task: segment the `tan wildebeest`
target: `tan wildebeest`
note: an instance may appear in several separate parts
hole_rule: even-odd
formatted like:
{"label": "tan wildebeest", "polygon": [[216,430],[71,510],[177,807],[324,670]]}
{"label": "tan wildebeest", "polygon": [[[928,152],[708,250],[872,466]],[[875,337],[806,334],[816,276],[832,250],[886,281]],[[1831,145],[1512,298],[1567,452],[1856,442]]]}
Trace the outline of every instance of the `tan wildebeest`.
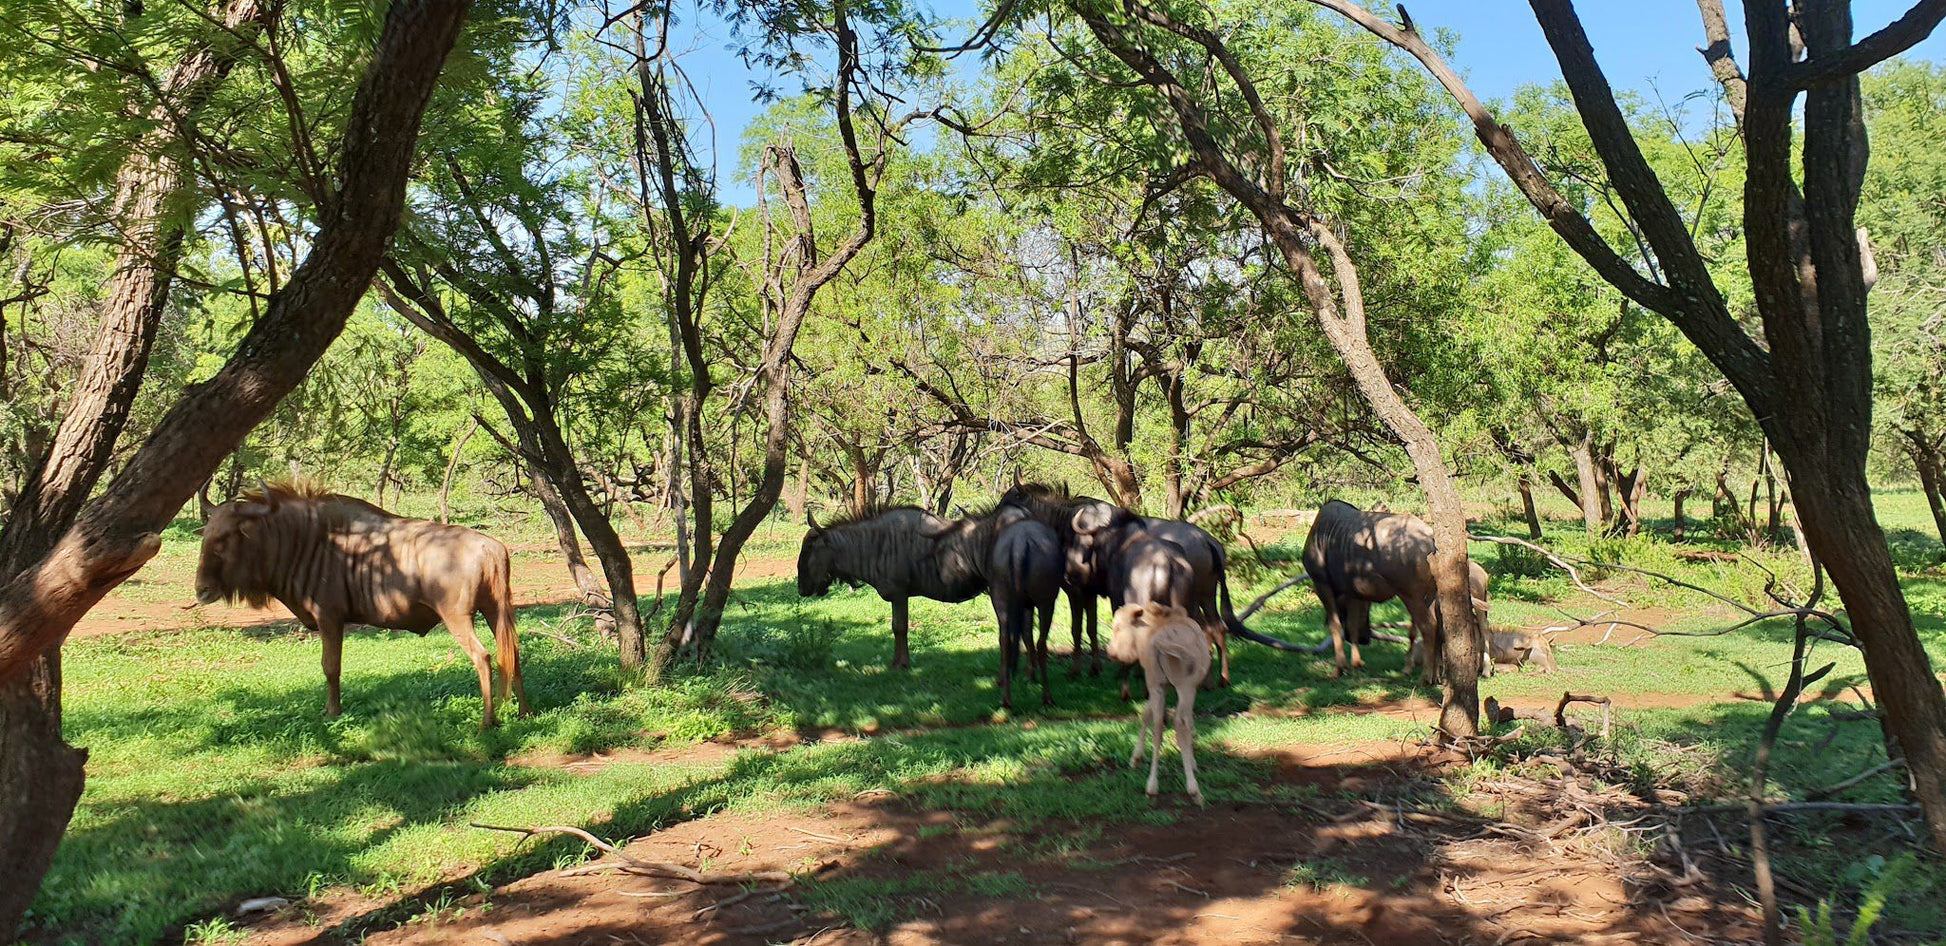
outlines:
{"label": "tan wildebeest", "polygon": [[1166,691],[1173,687],[1178,695],[1174,729],[1185,775],[1187,793],[1198,806],[1205,803],[1197,780],[1193,750],[1195,701],[1197,689],[1211,668],[1211,655],[1203,627],[1181,606],[1153,602],[1124,604],[1115,613],[1107,653],[1113,660],[1142,666],[1147,692],[1140,729],[1130,761],[1131,767],[1138,766],[1151,735],[1154,741],[1146,793],[1151,796],[1159,794],[1159,767],[1166,711]]}
{"label": "tan wildebeest", "polygon": [[484,705],[482,727],[496,726],[494,680],[486,650],[474,631],[473,613],[480,612],[493,628],[500,672],[498,693],[502,703],[517,698],[523,715],[528,709],[520,668],[507,548],[497,540],[467,528],[396,516],[362,500],[306,487],[266,484],[216,508],[206,524],[196,582],[197,603],[237,599],[262,608],[273,597],[322,638],[327,716],[340,714],[340,675],[344,626],[352,623],[424,634],[443,622],[476,669]]}

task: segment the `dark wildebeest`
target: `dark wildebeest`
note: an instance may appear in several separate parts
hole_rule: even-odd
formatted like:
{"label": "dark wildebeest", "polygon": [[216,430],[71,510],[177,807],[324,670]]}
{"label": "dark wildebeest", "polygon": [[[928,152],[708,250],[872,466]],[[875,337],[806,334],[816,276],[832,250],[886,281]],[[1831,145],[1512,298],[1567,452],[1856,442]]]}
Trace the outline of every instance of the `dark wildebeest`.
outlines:
{"label": "dark wildebeest", "polygon": [[[1364,511],[1335,499],[1322,507],[1308,536],[1303,555],[1303,564],[1323,608],[1334,653],[1334,675],[1342,674],[1347,666],[1344,647],[1348,636],[1351,643],[1350,667],[1363,666],[1358,646],[1369,641],[1370,605],[1398,598],[1409,612],[1412,638],[1423,638],[1423,680],[1429,685],[1435,683],[1442,630],[1430,558],[1436,546],[1430,525],[1412,515]],[[1469,560],[1469,585],[1480,628],[1485,628],[1488,603],[1488,575],[1478,563]],[[1486,660],[1483,671],[1491,673],[1491,662]]]}
{"label": "dark wildebeest", "polygon": [[812,520],[799,552],[797,582],[800,596],[820,597],[828,593],[833,582],[868,585],[892,606],[891,620],[894,642],[893,669],[909,669],[908,630],[908,599],[915,596],[951,603],[967,601],[985,590],[990,536],[976,536],[969,530],[954,529],[954,522],[917,507],[901,506],[864,516],[837,520],[822,527]]}
{"label": "dark wildebeest", "polygon": [[1229,685],[1227,638],[1233,635],[1281,650],[1302,651],[1299,647],[1248,629],[1235,615],[1227,583],[1225,550],[1209,533],[1192,523],[1143,517],[1111,505],[1098,503],[1080,508],[1073,514],[1073,532],[1082,558],[1093,563],[1092,568],[1104,568],[1110,586],[1105,590],[1115,610],[1132,600],[1114,586],[1123,571],[1112,563],[1148,546],[1147,540],[1164,541],[1180,549],[1191,567],[1189,587],[1174,603],[1183,608],[1204,627],[1219,656],[1221,684]]}
{"label": "dark wildebeest", "polygon": [[[1047,646],[1054,605],[1062,589],[1064,571],[1061,544],[1053,529],[1028,517],[1024,510],[1004,506],[993,514],[995,532],[987,572],[989,593],[999,628],[1002,655],[999,682],[1003,706],[1011,707],[1010,680],[1018,662],[1019,649],[1025,643],[1042,687],[1043,705],[1053,705],[1047,665]],[[1038,637],[1034,633],[1033,618],[1038,615]]]}
{"label": "dark wildebeest", "polygon": [[[1025,643],[1042,678],[1044,702],[1052,701],[1045,672],[1046,635],[1062,576],[1059,537],[1018,510],[1006,509],[949,520],[917,507],[899,507],[821,527],[812,521],[798,560],[798,589],[803,597],[823,596],[834,582],[869,585],[891,604],[895,650],[891,667],[909,668],[908,601],[913,595],[953,603],[967,600],[985,590],[990,592],[1000,630],[1000,685],[1004,705],[1010,706],[1010,678],[1018,663],[1018,647]],[[1041,617],[1038,646],[1032,631],[1035,612]]]}
{"label": "dark wildebeest", "polygon": [[496,726],[494,680],[486,650],[474,632],[474,612],[481,612],[493,629],[500,671],[498,692],[502,703],[516,697],[523,715],[528,708],[520,667],[507,549],[500,541],[467,528],[395,516],[362,500],[305,487],[266,484],[214,509],[205,527],[196,581],[198,603],[239,599],[259,608],[274,597],[322,639],[327,716],[340,714],[340,669],[345,624],[361,624],[424,634],[442,621],[475,666],[484,704],[482,727]]}
{"label": "dark wildebeest", "polygon": [[1062,586],[1070,605],[1070,623],[1073,640],[1069,676],[1078,676],[1082,668],[1084,629],[1092,656],[1090,674],[1099,674],[1103,664],[1103,650],[1097,630],[1096,600],[1107,593],[1105,577],[1100,570],[1094,568],[1085,548],[1076,540],[1073,528],[1073,516],[1078,509],[1097,505],[1109,507],[1103,500],[1071,496],[1066,489],[1039,484],[1016,484],[1003,495],[999,506],[1021,509],[1032,518],[1053,530],[1059,540],[1064,563]]}

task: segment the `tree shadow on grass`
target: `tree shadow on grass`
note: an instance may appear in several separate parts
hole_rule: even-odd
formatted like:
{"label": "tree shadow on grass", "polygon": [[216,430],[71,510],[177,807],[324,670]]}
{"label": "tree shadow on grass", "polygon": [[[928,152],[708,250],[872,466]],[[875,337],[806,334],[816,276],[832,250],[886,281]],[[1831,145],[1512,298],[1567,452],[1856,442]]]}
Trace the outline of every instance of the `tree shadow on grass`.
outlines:
{"label": "tree shadow on grass", "polygon": [[[1743,902],[1709,882],[1676,891],[1654,882],[1652,873],[1533,848],[1482,831],[1489,822],[1456,812],[1453,788],[1410,757],[1382,764],[1308,765],[1235,754],[1209,739],[1197,752],[1208,809],[1188,808],[1176,794],[1149,800],[1123,762],[1131,726],[1070,720],[1037,727],[983,726],[739,756],[723,774],[623,808],[595,832],[615,839],[733,806],[752,818],[797,803],[833,805],[893,830],[894,840],[842,856],[840,866],[801,881],[789,898],[810,910],[795,924],[783,905],[746,907],[702,922],[690,915],[711,896],[630,902],[625,908],[586,907],[575,895],[599,889],[582,881],[492,894],[494,909],[441,925],[441,936],[466,937],[542,913],[541,930],[509,926],[504,936],[525,943],[596,943],[611,935],[715,944],[778,941],[822,927],[901,928],[911,938],[947,942],[1149,942],[1166,932],[1225,941],[1384,942],[1503,942],[1524,927],[1535,941],[1566,941],[1588,932],[1631,932],[1658,943],[1679,937],[1664,908],[1672,900],[1702,892],[1715,900],[1683,916],[1686,927],[1711,933],[1751,932]],[[356,918],[318,941],[354,937],[397,926],[436,896],[463,888],[453,885]],[[537,842],[532,853],[572,856],[580,841]],[[1164,791],[1178,791],[1180,771],[1171,757]],[[1431,813],[1408,824],[1403,811]]]}
{"label": "tree shadow on grass", "polygon": [[[718,644],[724,662],[749,669],[759,690],[790,710],[800,730],[836,729],[859,732],[972,723],[994,719],[1000,708],[997,686],[998,647],[991,608],[984,599],[953,605],[915,600],[912,604],[911,671],[888,670],[890,654],[889,606],[870,591],[838,591],[822,599],[800,599],[789,582],[773,582],[739,591],[739,603],[728,610]],[[1205,691],[1198,699],[1198,714],[1222,717],[1258,707],[1303,710],[1397,701],[1422,693],[1404,675],[1404,646],[1381,643],[1367,648],[1364,671],[1333,679],[1329,659],[1274,650],[1243,639],[1231,640],[1232,687]],[[1122,673],[1110,660],[1099,675],[1067,676],[1073,637],[1063,601],[1049,637],[1054,707],[1041,707],[1039,684],[1015,675],[1012,715],[1054,719],[1127,715],[1132,709],[1121,698]],[[1258,613],[1251,622],[1255,630],[1304,645],[1321,638],[1314,603],[1303,609]],[[1098,626],[1104,645],[1110,632],[1104,605]],[[1142,697],[1139,673],[1130,685],[1136,700]]]}

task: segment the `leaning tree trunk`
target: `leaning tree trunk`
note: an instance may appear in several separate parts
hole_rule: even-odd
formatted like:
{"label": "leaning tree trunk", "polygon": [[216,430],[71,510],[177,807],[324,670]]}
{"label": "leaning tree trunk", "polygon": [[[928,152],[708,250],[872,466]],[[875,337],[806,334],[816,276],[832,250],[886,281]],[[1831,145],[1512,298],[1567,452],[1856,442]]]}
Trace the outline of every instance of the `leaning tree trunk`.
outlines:
{"label": "leaning tree trunk", "polygon": [[1942,470],[1941,457],[1930,441],[1915,429],[1902,432],[1907,441],[1907,451],[1914,464],[1939,537],[1942,543],[1946,543],[1946,489],[1946,470]]}
{"label": "leaning tree trunk", "polygon": [[[1398,394],[1370,346],[1359,274],[1333,222],[1311,208],[1299,208],[1288,202],[1288,176],[1281,128],[1266,108],[1253,80],[1218,34],[1152,7],[1126,4],[1133,17],[1202,46],[1236,86],[1267,146],[1262,156],[1252,153],[1246,170],[1212,132],[1208,113],[1161,60],[1134,38],[1134,24],[1112,19],[1095,6],[1071,0],[1069,7],[1107,49],[1152,87],[1175,117],[1181,137],[1196,159],[1197,169],[1249,210],[1300,284],[1307,304],[1375,414],[1403,441],[1426,494],[1436,547],[1432,559],[1445,632],[1440,655],[1446,681],[1440,728],[1449,740],[1477,735],[1479,711],[1477,685],[1483,640],[1470,601],[1465,510],[1432,431]],[[1311,254],[1320,248],[1329,260],[1330,281]]]}
{"label": "leaning tree trunk", "polygon": [[1592,536],[1601,534],[1605,520],[1602,510],[1603,498],[1598,494],[1600,490],[1592,446],[1592,433],[1584,432],[1580,441],[1569,445],[1569,451],[1575,462],[1579,488],[1576,494],[1587,533]]}
{"label": "leaning tree trunk", "polygon": [[[0,531],[0,579],[13,579],[42,559],[73,522],[110,461],[141,384],[181,253],[185,221],[178,205],[189,176],[177,152],[175,114],[190,122],[236,64],[236,46],[226,38],[195,46],[173,67],[149,113],[156,127],[140,139],[117,177],[114,212],[123,240],[107,292],[97,337],[49,448],[28,473]],[[81,793],[86,752],[67,745],[61,730],[60,654],[52,648],[35,657],[26,672],[0,681],[0,878],[0,941],[10,940],[35,895]],[[232,0],[219,15],[227,30],[262,27],[274,14],[260,0]]]}
{"label": "leaning tree trunk", "polygon": [[1522,501],[1524,517],[1527,524],[1531,540],[1538,541],[1543,537],[1542,526],[1533,495],[1531,477],[1526,473],[1521,473],[1517,480],[1517,488]]}
{"label": "leaning tree trunk", "polygon": [[[43,555],[7,555],[0,567],[0,708],[0,789],[22,794],[0,797],[0,810],[11,834],[0,847],[0,938],[11,938],[47,869],[53,846],[64,830],[79,789],[79,756],[59,741],[58,656],[54,650],[86,611],[151,558],[159,548],[159,532],[243,439],[305,375],[340,332],[365,290],[401,212],[421,117],[469,6],[464,0],[397,0],[391,6],[345,125],[336,195],[322,213],[307,255],[215,376],[185,391],[102,494],[39,536],[49,547]],[[63,484],[71,496],[89,493],[72,485],[100,476],[99,467]],[[106,406],[101,416],[126,415],[125,404]]]}

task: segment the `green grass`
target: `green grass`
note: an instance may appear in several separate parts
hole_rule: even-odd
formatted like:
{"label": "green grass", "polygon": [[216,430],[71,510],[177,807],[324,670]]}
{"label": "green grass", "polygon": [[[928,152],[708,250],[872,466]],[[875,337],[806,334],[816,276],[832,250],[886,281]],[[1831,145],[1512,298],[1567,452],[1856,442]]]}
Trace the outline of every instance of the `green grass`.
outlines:
{"label": "green grass", "polygon": [[[913,602],[913,672],[890,673],[886,605],[867,591],[801,601],[787,579],[737,589],[712,669],[682,671],[657,689],[624,689],[608,648],[556,608],[526,609],[521,624],[582,639],[581,648],[531,633],[523,639],[528,688],[539,713],[481,733],[473,672],[444,634],[357,633],[345,649],[344,718],[323,720],[317,641],[276,629],[221,629],[76,640],[65,648],[68,738],[91,751],[88,789],[29,921],[33,939],[79,942],[228,941],[226,909],[251,896],[303,897],[342,886],[407,901],[368,926],[439,915],[443,884],[494,884],[585,855],[578,841],[534,842],[467,824],[579,824],[618,838],[724,809],[755,812],[821,804],[877,788],[922,808],[1006,821],[1013,850],[1026,859],[1074,861],[1101,837],[1104,825],[1173,823],[1178,807],[1151,804],[1125,763],[1135,726],[1112,675],[1071,681],[1057,662],[1054,709],[1041,709],[1035,684],[1016,680],[1014,714],[997,712],[991,608],[982,600],[955,606]],[[1768,704],[1755,700],[1783,685],[1790,628],[1778,622],[1721,636],[1663,638],[1646,647],[1560,646],[1560,674],[1501,673],[1481,690],[1522,707],[1550,706],[1563,689],[1611,694],[1623,708],[1611,752],[1636,782],[1737,792]],[[1296,786],[1275,787],[1264,749],[1424,736],[1412,722],[1358,711],[1357,705],[1434,695],[1405,679],[1402,646],[1370,647],[1364,672],[1332,680],[1328,661],[1238,643],[1232,652],[1234,687],[1198,697],[1200,778],[1211,801],[1295,800]],[[1838,701],[1802,708],[1785,728],[1771,783],[1785,797],[1830,783],[1884,759],[1875,726],[1834,717]],[[1946,580],[1923,501],[1894,492],[1885,505],[1916,619],[1935,660],[1946,660]],[[713,763],[620,762],[585,775],[521,760],[623,749],[650,750],[724,737],[833,729],[877,738],[737,754]],[[1494,579],[1496,623],[1537,626],[1599,609],[1556,574]],[[807,882],[803,901],[868,929],[898,920],[896,882],[867,875]],[[1762,590],[1755,569],[1680,560],[1669,543],[1644,537],[1602,552],[1744,598]],[[1667,611],[1667,630],[1700,632],[1728,624],[1729,614],[1703,596],[1616,574],[1611,586],[1634,604]],[[1259,630],[1305,644],[1323,638],[1315,597],[1305,588],[1284,594],[1251,622]],[[1846,838],[1798,831],[1787,838],[1779,861],[1811,877],[1845,877]],[[1018,873],[974,871],[912,879],[934,891],[1006,898],[1025,894]],[[1838,696],[1864,676],[1855,654],[1824,644],[1813,659],[1838,663],[1820,687]],[[1914,897],[1895,897],[1887,916],[1909,928],[1939,914]],[[1301,883],[1354,883],[1356,865],[1313,864]],[[1571,523],[1553,524],[1545,543],[1574,555],[1591,551]],[[1851,800],[1892,800],[1897,783],[1887,775],[1848,792]],[[1789,547],[1760,557],[1789,581],[1802,575]],[[771,555],[794,553],[794,530],[780,528],[765,544]],[[193,556],[193,535],[171,536],[169,551]],[[1180,769],[1166,762],[1163,791],[1180,792]],[[1626,709],[1641,695],[1656,695],[1663,708]],[[1052,639],[1064,649],[1069,639],[1063,608]],[[1926,860],[1914,875],[1937,884],[1938,864]],[[1397,606],[1381,606],[1374,620],[1403,620]],[[1705,701],[1667,707],[1683,693]],[[1481,528],[1521,535],[1507,522]],[[1290,545],[1264,550],[1288,561]],[[1256,575],[1259,592],[1280,578]]]}

